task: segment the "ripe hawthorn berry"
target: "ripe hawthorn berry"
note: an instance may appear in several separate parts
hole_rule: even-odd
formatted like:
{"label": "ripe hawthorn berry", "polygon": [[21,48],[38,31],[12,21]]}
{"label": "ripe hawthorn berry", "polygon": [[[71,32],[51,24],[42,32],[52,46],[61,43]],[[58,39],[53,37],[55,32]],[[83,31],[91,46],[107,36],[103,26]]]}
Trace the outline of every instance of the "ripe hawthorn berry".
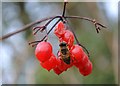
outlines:
{"label": "ripe hawthorn berry", "polygon": [[51,56],[52,52],[52,47],[50,43],[46,42],[41,42],[36,46],[35,53],[35,54],[37,58],[40,62],[44,62],[48,60]]}
{"label": "ripe hawthorn berry", "polygon": [[65,71],[73,65],[71,64],[66,64],[63,60],[59,59],[58,62],[59,60],[59,64],[57,66],[61,71]]}
{"label": "ripe hawthorn berry", "polygon": [[79,68],[79,72],[83,75],[85,76],[89,75],[92,71],[92,62],[91,64],[90,59],[87,64],[82,67]]}
{"label": "ripe hawthorn berry", "polygon": [[73,33],[69,30],[65,30],[65,32],[63,36],[61,37],[59,41],[62,42],[63,42],[63,41],[67,43],[70,49],[73,45],[74,41],[74,37]]}
{"label": "ripe hawthorn berry", "polygon": [[54,34],[58,37],[62,37],[63,36],[65,32],[65,28],[64,23],[60,21],[57,25],[55,31],[54,29]]}
{"label": "ripe hawthorn berry", "polygon": [[50,58],[46,61],[44,62],[40,62],[41,66],[49,71],[57,66],[58,63],[56,62],[58,62],[57,59],[53,53]]}
{"label": "ripe hawthorn berry", "polygon": [[85,64],[89,63],[90,60],[89,59],[87,55],[86,54],[85,52],[84,55],[82,58],[81,62],[80,62],[82,66],[87,65]]}
{"label": "ripe hawthorn berry", "polygon": [[83,75],[85,76],[90,74],[92,71],[92,64],[89,59],[87,55],[86,54],[85,52],[84,55],[79,62],[74,63],[74,64],[78,69],[79,67],[79,72]]}
{"label": "ripe hawthorn berry", "polygon": [[82,56],[81,60],[73,64],[77,67],[77,68],[82,67],[88,63],[89,59],[87,55],[85,55],[87,54],[83,52],[83,56]]}
{"label": "ripe hawthorn berry", "polygon": [[57,67],[56,67],[52,70],[58,75],[60,74],[64,71],[62,71]]}
{"label": "ripe hawthorn berry", "polygon": [[58,59],[58,64],[54,69],[53,67],[54,72],[58,75],[62,73],[64,71],[68,71],[66,70],[74,65],[70,64],[69,65],[65,63],[60,59]]}
{"label": "ripe hawthorn berry", "polygon": [[72,59],[74,62],[74,63],[79,62],[81,61],[84,55],[84,52],[81,46],[77,45],[76,45],[72,46],[72,47],[70,51]]}

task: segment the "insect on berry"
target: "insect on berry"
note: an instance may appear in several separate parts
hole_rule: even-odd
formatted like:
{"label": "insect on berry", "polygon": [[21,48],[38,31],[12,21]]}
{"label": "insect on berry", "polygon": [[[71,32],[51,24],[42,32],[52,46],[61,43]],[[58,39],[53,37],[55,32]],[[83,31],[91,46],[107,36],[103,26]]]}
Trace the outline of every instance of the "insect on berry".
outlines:
{"label": "insect on berry", "polygon": [[62,60],[60,58],[60,64],[56,66],[62,71],[65,71],[73,65],[71,64],[67,64]]}
{"label": "insect on berry", "polygon": [[59,45],[60,47],[59,53],[60,52],[59,58],[60,56],[61,58],[60,59],[64,61],[66,64],[70,64],[71,59],[70,58],[70,54],[69,49],[67,43],[63,42],[62,41]]}
{"label": "insect on berry", "polygon": [[[92,64],[88,57],[89,57],[89,53],[87,49],[81,44],[79,42],[74,32],[74,30],[69,30],[69,24],[67,20],[68,18],[72,18],[81,19],[87,20],[93,23],[95,26],[97,33],[99,33],[100,27],[106,28],[105,26],[99,23],[94,20],[85,17],[75,16],[65,16],[65,12],[66,2],[65,2],[62,16],[56,16],[52,18],[49,18],[42,21],[50,20],[45,24],[46,25],[36,27],[32,30],[35,31],[34,34],[35,36],[39,31],[41,32],[46,31],[46,35],[39,41],[36,41],[29,44],[33,44],[32,43],[37,46],[35,50],[35,54],[37,58],[40,62],[41,66],[49,71],[52,69],[53,69],[55,73],[59,75],[60,74],[64,71],[65,71],[69,68],[73,66],[76,66],[79,70],[80,73],[85,76],[90,74],[92,71]],[[47,41],[47,39],[46,39],[51,31],[52,31],[55,26],[54,34],[57,36],[60,43],[60,45],[59,43],[60,49],[58,53],[58,57],[55,57],[55,56],[52,51],[52,47],[50,43],[43,41]],[[49,31],[48,32],[46,28],[55,18],[58,18],[58,21],[51,27]],[[77,45],[74,45],[74,38],[76,41]],[[86,53],[82,50],[84,49],[86,52]],[[85,54],[87,53],[88,55]]]}

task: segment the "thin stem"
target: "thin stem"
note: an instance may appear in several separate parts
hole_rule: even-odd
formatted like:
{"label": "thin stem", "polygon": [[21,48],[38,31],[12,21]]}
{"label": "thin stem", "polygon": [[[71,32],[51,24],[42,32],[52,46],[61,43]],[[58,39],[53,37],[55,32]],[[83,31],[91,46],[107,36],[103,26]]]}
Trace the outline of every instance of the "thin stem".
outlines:
{"label": "thin stem", "polygon": [[106,26],[102,24],[97,22],[95,19],[91,19],[86,17],[74,16],[66,16],[63,18],[70,18],[77,19],[81,19],[86,20],[92,22],[95,26],[97,32],[98,34],[100,29],[101,31],[100,27],[107,28]]}
{"label": "thin stem", "polygon": [[42,42],[40,41],[33,41],[35,42],[30,42],[29,45],[39,43],[37,42]]}
{"label": "thin stem", "polygon": [[[36,35],[38,31],[42,30],[40,31],[42,31],[43,28],[46,28],[44,26],[40,27],[39,26],[32,29],[35,30],[37,31],[33,32],[33,35]],[[36,29],[37,29],[38,30],[36,30]]]}
{"label": "thin stem", "polygon": [[86,17],[74,16],[66,16],[63,18],[69,18],[82,19],[87,20],[93,22],[93,19],[91,19]]}
{"label": "thin stem", "polygon": [[47,29],[45,29],[46,34],[46,38],[45,41],[49,40],[48,39]]}
{"label": "thin stem", "polygon": [[67,2],[64,2],[64,5],[62,17],[64,17],[66,8]]}
{"label": "thin stem", "polygon": [[33,42],[29,42],[29,46],[30,44],[33,48],[35,46],[40,42],[42,41],[35,41]]}
{"label": "thin stem", "polygon": [[26,25],[22,28],[19,30],[8,34],[3,36],[4,37],[0,37],[0,40],[2,40],[12,36],[16,34],[24,31],[28,29],[34,25],[38,24],[44,21],[54,18],[55,16],[46,18],[33,22]]}

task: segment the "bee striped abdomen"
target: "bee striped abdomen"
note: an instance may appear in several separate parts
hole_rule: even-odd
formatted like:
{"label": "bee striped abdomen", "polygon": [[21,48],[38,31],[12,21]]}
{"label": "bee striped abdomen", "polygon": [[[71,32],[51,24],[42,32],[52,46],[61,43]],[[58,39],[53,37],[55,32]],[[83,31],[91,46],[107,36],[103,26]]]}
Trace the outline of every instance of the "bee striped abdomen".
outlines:
{"label": "bee striped abdomen", "polygon": [[68,51],[68,49],[62,49],[61,52],[63,55],[66,55]]}
{"label": "bee striped abdomen", "polygon": [[66,64],[70,64],[70,57],[66,57],[68,58],[63,58],[63,60]]}
{"label": "bee striped abdomen", "polygon": [[70,52],[69,54],[69,49],[66,43],[62,42],[63,43],[60,43],[59,47],[60,45],[60,54],[61,58],[66,64],[70,64],[70,54],[69,56]]}

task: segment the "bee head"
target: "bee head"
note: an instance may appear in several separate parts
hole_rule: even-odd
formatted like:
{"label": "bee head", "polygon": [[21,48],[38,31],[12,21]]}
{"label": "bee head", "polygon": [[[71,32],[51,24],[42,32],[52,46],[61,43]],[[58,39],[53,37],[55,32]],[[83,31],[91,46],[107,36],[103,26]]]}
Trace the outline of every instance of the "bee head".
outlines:
{"label": "bee head", "polygon": [[58,45],[61,47],[66,46],[68,45],[64,42],[63,42]]}

